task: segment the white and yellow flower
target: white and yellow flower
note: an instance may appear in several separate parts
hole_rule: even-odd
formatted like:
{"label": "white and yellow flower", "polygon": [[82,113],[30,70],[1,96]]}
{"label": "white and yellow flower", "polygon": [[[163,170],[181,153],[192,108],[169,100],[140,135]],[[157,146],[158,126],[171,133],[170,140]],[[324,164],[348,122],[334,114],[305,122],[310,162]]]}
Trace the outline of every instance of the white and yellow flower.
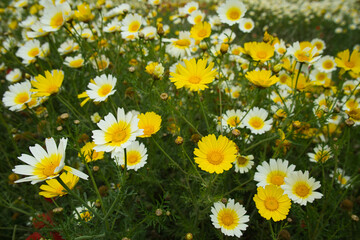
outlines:
{"label": "white and yellow flower", "polygon": [[112,95],[117,91],[113,89],[116,85],[117,80],[114,76],[110,75],[103,74],[100,76],[95,77],[93,81],[91,81],[88,85],[89,90],[86,90],[87,96],[95,102],[100,102],[105,101],[108,97]]}
{"label": "white and yellow flower", "polygon": [[[147,154],[147,150],[144,144],[137,141],[133,141],[127,148],[126,146],[126,159],[127,169],[132,169],[136,171],[145,165],[148,156]],[[116,164],[122,166],[124,166],[125,162],[125,152],[124,150],[119,152],[114,155]]]}
{"label": "white and yellow flower", "polygon": [[280,187],[284,190],[284,193],[288,195],[291,200],[301,205],[305,205],[309,202],[312,203],[315,199],[319,199],[324,195],[314,190],[318,189],[321,186],[319,181],[315,181],[315,179],[311,177],[309,179],[309,172],[307,171],[304,172],[300,171],[296,171],[284,178],[285,184]]}
{"label": "white and yellow flower", "polygon": [[162,40],[165,42],[169,42],[171,43],[166,46],[166,52],[172,56],[176,58],[182,57],[180,58],[182,58],[186,56],[191,56],[191,50],[194,45],[194,41],[195,40],[190,37],[190,32],[186,31],[180,31],[179,36],[178,38],[164,39]]}
{"label": "white and yellow flower", "polygon": [[124,108],[118,108],[116,118],[111,112],[103,118],[105,119],[100,121],[97,125],[101,129],[92,131],[93,135],[93,139],[96,145],[93,149],[97,151],[113,152],[113,154],[117,152],[123,151],[123,149],[127,147],[139,136],[143,134],[143,130],[138,128],[138,124],[139,120],[135,114],[134,116],[131,112],[125,113]]}
{"label": "white and yellow flower", "polygon": [[54,178],[58,176],[62,170],[69,172],[83,179],[87,179],[89,177],[82,172],[71,167],[65,165],[65,153],[67,142],[67,138],[61,138],[58,148],[55,141],[53,138],[47,138],[45,141],[46,150],[38,144],[29,148],[33,156],[26,154],[22,154],[18,159],[29,165],[16,165],[12,171],[17,174],[25,175],[29,176],[15,181],[17,183],[31,181],[31,185],[45,180]]}
{"label": "white and yellow flower", "polygon": [[239,203],[235,203],[234,199],[229,199],[226,206],[222,202],[218,202],[214,203],[214,205],[211,209],[211,213],[210,217],[213,224],[215,228],[221,229],[222,233],[227,236],[232,236],[241,237],[243,233],[242,231],[245,231],[248,225],[245,223],[249,222],[249,216],[245,215],[246,211],[244,207]]}
{"label": "white and yellow flower", "polygon": [[142,24],[143,19],[142,18],[139,14],[128,14],[122,21],[121,32],[122,30],[121,34],[123,39],[132,40],[138,38],[138,33]]}
{"label": "white and yellow flower", "polygon": [[20,69],[16,68],[12,70],[6,75],[5,79],[10,82],[12,83],[19,82],[17,81],[21,80],[22,76],[22,71],[21,73]]}
{"label": "white and yellow flower", "polygon": [[72,68],[79,68],[83,66],[84,64],[84,59],[81,54],[76,55],[78,56],[72,57],[69,56],[64,59],[64,64]]}
{"label": "white and yellow flower", "polygon": [[284,178],[294,173],[295,167],[296,166],[291,164],[289,167],[289,163],[287,160],[275,159],[270,159],[270,163],[263,161],[262,165],[258,165],[256,169],[257,171],[254,176],[254,179],[257,183],[258,181],[257,186],[260,187],[264,187],[267,185],[273,185],[280,186],[284,184]]}
{"label": "white and yellow flower", "polygon": [[26,108],[26,104],[30,102],[31,100],[31,90],[30,92],[31,87],[31,83],[27,80],[25,82],[19,83],[14,84],[9,86],[9,90],[5,92],[2,101],[7,108],[8,106],[11,111],[20,111]]}
{"label": "white and yellow flower", "polygon": [[240,22],[241,18],[245,15],[245,13],[247,10],[245,6],[241,1],[237,0],[227,0],[225,3],[221,4],[217,10],[217,12],[222,23],[225,23],[231,26],[232,25]]}
{"label": "white and yellow flower", "polygon": [[242,120],[244,116],[244,112],[243,112],[240,110],[227,110],[223,116],[221,121],[221,125],[222,127],[226,132],[230,132],[234,129],[239,128],[243,128],[244,126],[243,122],[240,120]]}
{"label": "white and yellow flower", "polygon": [[252,167],[254,164],[253,158],[254,159],[253,155],[250,155],[244,156],[240,154],[238,154],[235,161],[234,162],[235,168],[235,172],[245,173],[249,171]]}
{"label": "white and yellow flower", "polygon": [[254,21],[252,19],[248,18],[241,18],[239,24],[239,29],[243,32],[248,33],[252,31],[254,29],[255,25]]}
{"label": "white and yellow flower", "polygon": [[326,145],[319,145],[314,148],[314,153],[309,153],[307,154],[311,162],[315,162],[317,163],[319,162],[324,163],[334,156],[332,155],[330,147]]}
{"label": "white and yellow flower", "polygon": [[326,55],[328,56],[324,56],[317,61],[314,65],[315,68],[322,72],[329,73],[336,70],[337,63],[336,65],[335,58],[331,56]]}
{"label": "white and yellow flower", "polygon": [[268,116],[268,112],[264,109],[256,107],[255,107],[249,111],[245,117],[243,121],[244,125],[249,129],[250,129],[253,134],[262,134],[271,129],[272,127],[273,120],[272,119],[266,120]]}

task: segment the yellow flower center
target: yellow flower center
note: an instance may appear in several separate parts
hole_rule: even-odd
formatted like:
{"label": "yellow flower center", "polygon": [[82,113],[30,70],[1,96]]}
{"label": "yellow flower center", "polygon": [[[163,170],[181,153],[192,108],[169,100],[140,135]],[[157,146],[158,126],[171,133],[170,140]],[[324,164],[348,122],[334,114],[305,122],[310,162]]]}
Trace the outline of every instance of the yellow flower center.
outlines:
{"label": "yellow flower center", "polygon": [[321,151],[315,154],[315,159],[317,162],[320,161],[324,163],[325,162],[329,159],[329,156],[327,151]]}
{"label": "yellow flower center", "polygon": [[224,228],[229,230],[233,230],[237,225],[238,227],[239,218],[236,212],[232,209],[231,209],[223,208],[225,209],[221,209],[218,214],[218,221],[220,226]]}
{"label": "yellow flower center", "polygon": [[298,184],[295,188],[295,191],[296,195],[301,197],[303,198],[307,196],[310,192],[310,190],[308,186],[304,183],[302,183]]}
{"label": "yellow flower center", "polygon": [[236,8],[237,7],[233,7],[229,9],[226,14],[227,18],[233,21],[234,21],[239,19],[241,15],[241,13],[240,9]]}
{"label": "yellow flower center", "polygon": [[108,65],[107,61],[103,60],[101,60],[97,62],[99,70],[101,70],[105,69]]}
{"label": "yellow flower center", "polygon": [[80,218],[87,222],[91,220],[92,218],[92,216],[89,211],[85,211],[85,212],[80,213]]}
{"label": "yellow flower center", "polygon": [[275,175],[271,177],[271,183],[278,186],[282,185],[284,182],[284,176],[279,175]]}
{"label": "yellow flower center", "polygon": [[187,47],[191,44],[190,40],[186,39],[180,39],[174,42],[175,46],[180,47],[178,48],[183,48]]}
{"label": "yellow flower center", "polygon": [[197,35],[199,36],[197,37],[205,37],[207,34],[207,30],[205,29],[201,29],[199,30]]}
{"label": "yellow flower center", "polygon": [[355,65],[355,63],[350,61],[346,61],[345,60],[344,65],[349,68],[353,68]]}
{"label": "yellow flower center", "polygon": [[351,109],[353,109],[358,107],[358,103],[353,99],[350,100],[346,102],[346,106]]}
{"label": "yellow flower center", "polygon": [[286,52],[286,49],[282,48],[279,48],[278,51],[278,53],[283,54]]}
{"label": "yellow flower center", "polygon": [[201,80],[201,78],[197,76],[189,76],[191,77],[187,80],[191,83],[194,84],[198,84]]}
{"label": "yellow flower center", "polygon": [[129,26],[128,31],[133,32],[137,32],[140,27],[140,22],[136,21],[132,22]]}
{"label": "yellow flower center", "polygon": [[230,214],[225,214],[221,217],[223,218],[221,219],[223,224],[229,226],[232,224],[233,224],[234,220],[233,216]]}
{"label": "yellow flower center", "polygon": [[269,211],[274,211],[278,209],[279,205],[279,204],[276,198],[272,197],[267,197],[264,202],[266,209],[271,210]]}
{"label": "yellow flower center", "polygon": [[243,166],[247,164],[246,163],[248,162],[248,159],[242,156],[238,156],[237,159],[237,163],[239,166]]}
{"label": "yellow flower center", "polygon": [[202,17],[203,16],[199,15],[195,17],[194,20],[194,21],[196,24],[201,22],[202,21]]}
{"label": "yellow flower center", "polygon": [[320,81],[324,80],[326,78],[326,74],[324,73],[319,73],[316,75],[316,79]]}
{"label": "yellow flower center", "polygon": [[36,57],[39,53],[40,51],[38,47],[36,47],[32,49],[28,52],[28,56],[32,57],[32,58]]}
{"label": "yellow flower center", "polygon": [[140,162],[141,156],[139,152],[137,151],[129,151],[127,154],[127,164],[131,166],[131,165],[135,165]]}
{"label": "yellow flower center", "polygon": [[190,13],[191,13],[197,9],[195,6],[193,6],[189,8],[188,11]]}
{"label": "yellow flower center", "polygon": [[323,64],[323,68],[326,69],[332,69],[334,65],[332,61],[330,60],[326,60],[328,61],[324,61]]}
{"label": "yellow flower center", "polygon": [[98,95],[101,97],[105,97],[106,96],[110,93],[112,89],[112,85],[108,84],[105,84],[101,86],[98,91]]}
{"label": "yellow flower center", "polygon": [[56,168],[60,165],[60,160],[61,162],[62,155],[58,154],[53,154],[41,160],[35,167],[34,173],[33,174],[41,178],[46,178],[54,175],[58,173],[56,173],[54,172]]}
{"label": "yellow flower center", "polygon": [[84,60],[82,59],[77,59],[72,61],[68,64],[72,67],[77,68],[81,66],[82,66]]}
{"label": "yellow flower center", "polygon": [[154,126],[152,125],[148,125],[144,127],[144,132],[143,130],[144,134],[145,135],[150,135],[154,133]]}
{"label": "yellow flower center", "polygon": [[267,57],[267,53],[264,51],[258,51],[256,54],[257,57],[261,59],[265,59]]}
{"label": "yellow flower center", "polygon": [[247,30],[250,30],[252,28],[252,24],[249,22],[248,22],[244,24],[244,28]]}
{"label": "yellow flower center", "polygon": [[207,158],[208,162],[214,165],[218,165],[222,163],[224,159],[224,155],[221,153],[217,151],[213,151],[209,153],[208,152]]}
{"label": "yellow flower center", "polygon": [[299,52],[298,52],[294,54],[296,58],[297,58],[299,62],[305,62],[310,60],[309,54],[310,53],[301,51]]}
{"label": "yellow flower center", "polygon": [[46,92],[50,94],[57,93],[59,89],[59,87],[57,85],[53,84],[51,85],[49,85],[46,91]]}
{"label": "yellow flower center", "polygon": [[14,102],[17,104],[23,104],[29,100],[29,98],[30,98],[28,93],[27,92],[23,92],[21,93],[20,93],[15,97]]}
{"label": "yellow flower center", "polygon": [[227,121],[227,124],[231,126],[231,127],[235,127],[238,126],[239,122],[240,124],[240,119],[236,116],[232,116],[234,117],[230,117]]}
{"label": "yellow flower center", "polygon": [[318,50],[322,50],[323,48],[323,44],[321,42],[317,42],[316,44],[315,42],[315,46]]}
{"label": "yellow flower center", "polygon": [[51,27],[56,29],[57,28],[58,28],[63,25],[64,20],[62,12],[59,12],[57,13],[52,17],[50,21],[50,25]]}
{"label": "yellow flower center", "polygon": [[120,145],[128,140],[130,136],[130,128],[127,124],[126,122],[122,121],[118,122],[120,123],[116,123],[109,127],[106,133],[105,134],[105,141],[109,143],[112,146],[120,146]]}
{"label": "yellow flower center", "polygon": [[250,126],[251,126],[255,129],[262,129],[264,125],[264,121],[259,117],[255,116],[256,117],[252,117],[249,122]]}
{"label": "yellow flower center", "polygon": [[348,182],[347,181],[344,177],[341,176],[343,175],[340,175],[337,177],[339,182],[344,185]]}

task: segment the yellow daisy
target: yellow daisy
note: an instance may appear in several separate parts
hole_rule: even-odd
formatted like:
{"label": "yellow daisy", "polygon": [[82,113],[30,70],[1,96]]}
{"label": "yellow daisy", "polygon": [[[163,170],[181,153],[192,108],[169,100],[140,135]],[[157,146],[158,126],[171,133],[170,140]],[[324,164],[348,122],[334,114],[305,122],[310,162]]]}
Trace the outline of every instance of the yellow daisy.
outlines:
{"label": "yellow daisy", "polygon": [[258,43],[259,42],[250,42],[244,44],[244,49],[247,54],[249,54],[254,61],[259,61],[264,62],[270,60],[272,56],[273,57],[275,50],[276,49],[272,46],[266,43],[262,42]]}
{"label": "yellow daisy", "polygon": [[260,215],[266,219],[269,220],[272,218],[275,222],[278,221],[284,220],[288,214],[289,210],[291,206],[291,202],[287,194],[284,195],[284,190],[274,185],[268,185],[264,187],[266,188],[260,187],[257,188],[257,192],[253,199],[255,203]]}
{"label": "yellow daisy", "polygon": [[206,84],[212,83],[217,73],[217,71],[213,68],[214,64],[212,61],[206,68],[207,60],[203,59],[200,59],[196,62],[195,58],[188,60],[184,59],[185,67],[181,64],[177,64],[175,72],[170,72],[171,77],[170,79],[175,85],[177,89],[184,87],[189,89],[191,91],[196,91],[203,90],[208,87]]}
{"label": "yellow daisy", "polygon": [[96,146],[94,142],[88,142],[82,147],[79,154],[78,155],[79,157],[84,156],[86,162],[90,162],[103,159],[104,157],[104,153],[103,151],[99,151],[99,152],[94,150],[93,148]]}
{"label": "yellow daisy", "polygon": [[[47,185],[46,184],[40,185],[40,189],[44,191],[39,192],[39,195],[43,196],[46,198],[51,198],[55,197],[60,196],[60,197],[67,194],[67,192],[64,188],[58,181],[57,179],[51,179],[46,181]],[[69,172],[63,172],[60,176],[61,180],[67,185],[69,189],[73,189],[79,180],[79,177],[76,176]]]}
{"label": "yellow daisy", "polygon": [[76,12],[75,10],[74,12],[75,18],[80,21],[85,22],[92,21],[90,20],[94,19],[95,15],[91,13],[91,8],[90,10],[89,4],[85,3],[83,3],[79,5],[78,4]]}
{"label": "yellow daisy", "polygon": [[228,170],[232,167],[232,163],[236,160],[237,155],[237,151],[235,143],[224,136],[220,136],[217,140],[214,134],[212,134],[202,138],[198,143],[198,148],[195,148],[194,153],[195,157],[195,161],[201,169],[210,173],[222,173],[224,170]]}
{"label": "yellow daisy", "polygon": [[138,128],[141,129],[143,129],[143,133],[145,134],[138,136],[144,138],[149,137],[159,131],[159,130],[161,126],[161,120],[162,122],[161,116],[153,112],[148,112],[144,114],[140,114],[137,116],[139,120],[138,124]]}
{"label": "yellow daisy", "polygon": [[202,40],[209,37],[211,33],[211,25],[207,22],[201,22],[196,24],[191,28],[190,33],[190,37],[194,38],[193,39],[201,41]]}
{"label": "yellow daisy", "polygon": [[245,76],[247,79],[255,85],[259,87],[265,88],[269,87],[273,85],[279,81],[279,78],[275,76],[276,75],[271,76],[271,71],[269,70],[256,70],[248,72],[247,72]]}
{"label": "yellow daisy", "polygon": [[39,74],[39,75],[35,77],[35,80],[32,80],[31,83],[34,88],[35,89],[31,89],[31,92],[34,92],[33,97],[40,97],[49,96],[59,91],[62,84],[64,78],[64,74],[62,70],[54,70],[50,73],[49,71],[45,71],[45,76]]}
{"label": "yellow daisy", "polygon": [[347,48],[347,50],[340,52],[337,54],[337,58],[335,58],[335,63],[336,61],[337,66],[345,70],[345,71],[350,70],[354,72],[355,73],[360,73],[360,52],[356,50],[353,51],[351,55],[350,54],[349,50]]}

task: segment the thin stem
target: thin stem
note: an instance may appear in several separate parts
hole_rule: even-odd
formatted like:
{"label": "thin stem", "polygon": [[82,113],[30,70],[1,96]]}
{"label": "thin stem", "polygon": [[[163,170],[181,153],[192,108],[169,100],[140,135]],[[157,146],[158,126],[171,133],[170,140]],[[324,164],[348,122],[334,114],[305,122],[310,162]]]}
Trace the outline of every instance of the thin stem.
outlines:
{"label": "thin stem", "polygon": [[210,129],[208,121],[203,105],[201,100],[200,97],[199,93],[197,94],[198,98],[199,104],[201,108],[205,121],[207,128],[208,132],[210,132]]}
{"label": "thin stem", "polygon": [[275,233],[274,233],[272,225],[271,220],[268,220],[269,225],[271,233],[271,236],[273,240],[276,240]]}
{"label": "thin stem", "polygon": [[203,183],[205,186],[206,184],[206,183],[200,174],[197,167],[195,165],[189,156],[184,148],[183,144],[182,146],[181,144],[183,152],[186,156],[194,168],[199,177]]}

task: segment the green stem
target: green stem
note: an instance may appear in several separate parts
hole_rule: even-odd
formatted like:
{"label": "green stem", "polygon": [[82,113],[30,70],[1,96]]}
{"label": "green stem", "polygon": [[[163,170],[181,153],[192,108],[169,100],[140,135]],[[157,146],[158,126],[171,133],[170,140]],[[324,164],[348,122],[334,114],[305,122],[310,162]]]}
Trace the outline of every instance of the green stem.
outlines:
{"label": "green stem", "polygon": [[271,233],[271,236],[273,240],[274,240],[278,239],[275,237],[275,233],[274,233],[272,225],[271,220],[268,220],[269,225]]}
{"label": "green stem", "polygon": [[194,168],[197,174],[205,186],[206,186],[206,183],[200,174],[197,167],[195,165],[189,156],[184,148],[183,144],[182,146],[181,144],[183,152],[186,156],[187,158],[190,162]]}
{"label": "green stem", "polygon": [[197,94],[198,98],[199,104],[201,108],[205,121],[207,127],[207,131],[210,132],[210,129],[208,121],[203,105],[201,100],[200,97],[199,93]]}
{"label": "green stem", "polygon": [[105,233],[103,233],[101,234],[89,236],[81,236],[74,239],[76,240],[81,240],[88,239],[101,238],[105,237]]}

